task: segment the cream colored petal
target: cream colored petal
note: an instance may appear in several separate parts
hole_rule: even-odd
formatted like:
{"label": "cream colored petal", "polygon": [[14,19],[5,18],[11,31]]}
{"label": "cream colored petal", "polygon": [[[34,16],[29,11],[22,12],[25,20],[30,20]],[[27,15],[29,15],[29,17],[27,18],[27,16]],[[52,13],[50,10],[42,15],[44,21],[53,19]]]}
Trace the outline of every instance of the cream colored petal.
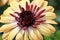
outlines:
{"label": "cream colored petal", "polygon": [[24,40],[23,36],[24,38],[24,35],[23,35],[21,39],[22,40]]}
{"label": "cream colored petal", "polygon": [[44,1],[45,0],[33,0],[32,2],[33,4],[33,2],[37,4],[35,5],[38,5],[40,7]]}
{"label": "cream colored petal", "polygon": [[19,8],[19,3],[17,1],[13,1],[11,2],[10,3],[11,9],[15,11],[16,12],[21,12]]}
{"label": "cream colored petal", "polygon": [[43,25],[47,28],[49,29],[54,33],[56,30],[52,25],[48,24],[41,24]]}
{"label": "cream colored petal", "polygon": [[29,36],[30,40],[38,40],[37,36],[36,35],[33,31],[34,30],[29,28]]}
{"label": "cream colored petal", "polygon": [[9,0],[9,2],[8,0],[9,4],[13,1],[15,1],[19,2],[21,0]]}
{"label": "cream colored petal", "polygon": [[53,20],[47,20],[43,23],[55,24],[56,24],[58,23]]}
{"label": "cream colored petal", "polygon": [[25,9],[26,9],[26,3],[27,1],[29,5],[30,4],[30,0],[22,0],[18,3]]}
{"label": "cream colored petal", "polygon": [[7,32],[16,27],[17,25],[17,23],[10,23],[12,24],[7,24],[3,25],[0,29],[0,32]]}
{"label": "cream colored petal", "polygon": [[0,23],[10,23],[15,22],[15,18],[14,18],[11,16],[1,16],[0,21]]}
{"label": "cream colored petal", "polygon": [[41,6],[42,9],[45,9],[47,7],[48,3],[48,1],[44,1]]}
{"label": "cream colored petal", "polygon": [[44,9],[46,9],[46,12],[54,12],[54,8],[52,6],[48,6]]}
{"label": "cream colored petal", "polygon": [[11,31],[8,37],[8,40],[12,40],[19,31],[20,30],[19,27],[17,27]]}
{"label": "cream colored petal", "polygon": [[52,12],[46,12],[44,18],[45,19],[55,19],[56,18],[56,14]]}
{"label": "cream colored petal", "polygon": [[4,33],[2,37],[2,39],[6,39],[6,38],[9,34],[10,32],[6,33]]}
{"label": "cream colored petal", "polygon": [[24,36],[24,40],[29,40],[28,36],[28,32],[26,31],[25,30]]}
{"label": "cream colored petal", "polygon": [[7,40],[7,38],[6,38],[2,40]]}
{"label": "cream colored petal", "polygon": [[20,0],[25,3],[28,2],[30,5],[30,0]]}
{"label": "cream colored petal", "polygon": [[10,16],[10,14],[14,12],[11,8],[12,7],[9,7],[4,11],[2,16]]}
{"label": "cream colored petal", "polygon": [[17,34],[16,39],[17,40],[22,40],[24,34],[24,30],[19,30],[21,31]]}
{"label": "cream colored petal", "polygon": [[29,39],[32,40],[33,40],[31,36],[29,34]]}
{"label": "cream colored petal", "polygon": [[38,28],[38,29],[42,34],[46,36],[50,36],[52,33],[52,31],[44,26],[43,25],[39,25]]}
{"label": "cream colored petal", "polygon": [[33,29],[34,33],[37,35],[38,39],[39,40],[43,40],[43,38],[41,34],[37,29]]}

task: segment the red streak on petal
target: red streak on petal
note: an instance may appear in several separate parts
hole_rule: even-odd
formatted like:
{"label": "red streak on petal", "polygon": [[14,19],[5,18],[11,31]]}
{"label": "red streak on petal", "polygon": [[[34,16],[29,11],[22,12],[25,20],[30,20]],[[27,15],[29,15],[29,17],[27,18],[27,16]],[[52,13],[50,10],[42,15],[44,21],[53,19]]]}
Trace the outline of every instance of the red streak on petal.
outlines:
{"label": "red streak on petal", "polygon": [[37,28],[37,26],[35,25],[31,26],[34,28]]}
{"label": "red streak on petal", "polygon": [[31,5],[31,11],[33,9],[33,5]]}
{"label": "red streak on petal", "polygon": [[39,25],[41,23],[38,21],[33,24],[35,25]]}
{"label": "red streak on petal", "polygon": [[45,16],[46,15],[43,15],[39,16],[39,18],[41,18]]}
{"label": "red streak on petal", "polygon": [[40,19],[44,17],[46,15],[41,15],[37,17],[36,18],[36,19]]}
{"label": "red streak on petal", "polygon": [[19,4],[19,7],[22,13],[24,11],[24,7],[23,9]]}
{"label": "red streak on petal", "polygon": [[19,25],[20,27],[20,23],[16,23]]}
{"label": "red streak on petal", "polygon": [[37,13],[40,8],[38,7],[35,13]]}
{"label": "red streak on petal", "polygon": [[20,16],[20,13],[16,12],[13,13],[18,14],[16,15]]}
{"label": "red streak on petal", "polygon": [[39,25],[39,24],[44,22],[46,20],[43,20],[39,21],[35,21],[35,24],[33,25]]}
{"label": "red streak on petal", "polygon": [[22,28],[23,26],[22,27],[21,23],[18,22],[17,25]]}
{"label": "red streak on petal", "polygon": [[37,13],[36,17],[40,16],[45,10],[44,8],[43,10],[42,10],[38,13]]}
{"label": "red streak on petal", "polygon": [[30,7],[26,1],[26,11],[30,11]]}
{"label": "red streak on petal", "polygon": [[20,22],[19,18],[15,18],[16,20],[16,21]]}
{"label": "red streak on petal", "polygon": [[25,26],[21,29],[26,30],[28,28]]}
{"label": "red streak on petal", "polygon": [[18,18],[18,17],[12,14],[9,14],[13,17]]}
{"label": "red streak on petal", "polygon": [[12,14],[9,14],[13,17],[14,17],[16,21],[20,22],[19,18],[16,16]]}
{"label": "red streak on petal", "polygon": [[36,4],[33,10],[34,12],[37,6]]}

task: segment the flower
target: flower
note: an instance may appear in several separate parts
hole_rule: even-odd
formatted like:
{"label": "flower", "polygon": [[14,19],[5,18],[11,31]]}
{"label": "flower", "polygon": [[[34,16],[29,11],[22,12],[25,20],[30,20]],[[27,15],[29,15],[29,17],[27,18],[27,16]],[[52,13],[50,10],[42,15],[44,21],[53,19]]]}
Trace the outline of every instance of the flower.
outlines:
{"label": "flower", "polygon": [[[3,6],[8,2],[9,5],[11,1],[15,1],[13,0],[1,0],[0,2],[0,6]],[[15,0],[18,2],[20,0]]]}
{"label": "flower", "polygon": [[5,23],[5,25],[4,25],[0,28],[0,32],[4,32],[2,38],[3,40],[7,40],[5,39],[9,40],[13,40],[15,37],[15,40],[43,40],[43,36],[41,35],[45,35],[48,36],[55,32],[56,31],[55,28],[50,24],[57,24],[53,19],[57,18],[56,17],[55,13],[54,12],[54,8],[51,6],[47,6],[48,4],[48,2],[43,0],[33,0],[30,4],[30,0],[21,0],[20,2],[14,1],[13,0],[10,4],[10,8],[9,6],[0,17],[0,21],[1,23]]}

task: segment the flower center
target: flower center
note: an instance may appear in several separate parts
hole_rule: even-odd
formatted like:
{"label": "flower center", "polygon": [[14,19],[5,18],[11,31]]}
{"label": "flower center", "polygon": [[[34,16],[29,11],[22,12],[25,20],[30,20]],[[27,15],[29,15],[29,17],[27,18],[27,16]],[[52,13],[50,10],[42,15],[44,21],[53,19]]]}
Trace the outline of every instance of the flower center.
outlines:
{"label": "flower center", "polygon": [[23,26],[27,26],[27,27],[32,25],[33,23],[34,25],[34,19],[35,21],[33,13],[29,11],[23,11],[20,16],[20,17],[22,21],[21,23]]}
{"label": "flower center", "polygon": [[[43,14],[43,12],[45,11],[45,9],[42,10],[40,10],[40,8],[39,7],[37,7],[37,5],[35,5],[35,7],[33,7],[34,5],[28,5],[28,3],[26,2],[26,10],[22,7],[19,4],[19,7],[21,11],[21,13],[18,12],[14,12],[14,14],[9,14],[14,17],[17,22],[17,24],[21,29],[26,30],[27,28],[29,28],[29,27],[37,28],[37,25],[39,25],[45,21],[43,18],[45,15],[40,15]],[[17,16],[15,15],[14,14],[17,14]],[[33,8],[34,8],[34,9]]]}

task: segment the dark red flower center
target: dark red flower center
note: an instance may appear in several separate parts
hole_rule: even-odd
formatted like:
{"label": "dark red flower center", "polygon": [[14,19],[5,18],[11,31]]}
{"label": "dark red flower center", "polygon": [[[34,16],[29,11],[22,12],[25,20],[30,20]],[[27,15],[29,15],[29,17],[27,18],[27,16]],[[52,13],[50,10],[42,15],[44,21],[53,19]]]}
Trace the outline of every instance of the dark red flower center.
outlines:
{"label": "dark red flower center", "polygon": [[[26,2],[26,10],[24,8],[19,5],[19,7],[21,11],[21,13],[18,12],[14,12],[14,14],[9,14],[14,17],[16,20],[18,22],[17,25],[19,25],[19,26],[21,29],[24,29],[24,30],[27,29],[28,27],[33,27],[33,28],[36,28],[38,24],[39,25],[40,23],[43,23],[43,22],[46,21],[40,18],[43,18],[45,15],[40,15],[43,14],[44,11],[45,11],[45,9],[42,10],[40,10],[40,8],[39,7],[37,7],[37,5],[34,6],[33,4],[32,5],[28,5],[28,3]],[[14,14],[17,14],[19,17],[16,16],[16,15],[14,15]],[[33,8],[35,8],[33,9]],[[40,20],[41,19],[41,20]]]}
{"label": "dark red flower center", "polygon": [[34,25],[34,21],[35,19],[33,13],[30,11],[23,11],[20,16],[21,20],[22,20],[21,24],[24,26],[28,26],[27,27],[32,25],[33,23]]}

